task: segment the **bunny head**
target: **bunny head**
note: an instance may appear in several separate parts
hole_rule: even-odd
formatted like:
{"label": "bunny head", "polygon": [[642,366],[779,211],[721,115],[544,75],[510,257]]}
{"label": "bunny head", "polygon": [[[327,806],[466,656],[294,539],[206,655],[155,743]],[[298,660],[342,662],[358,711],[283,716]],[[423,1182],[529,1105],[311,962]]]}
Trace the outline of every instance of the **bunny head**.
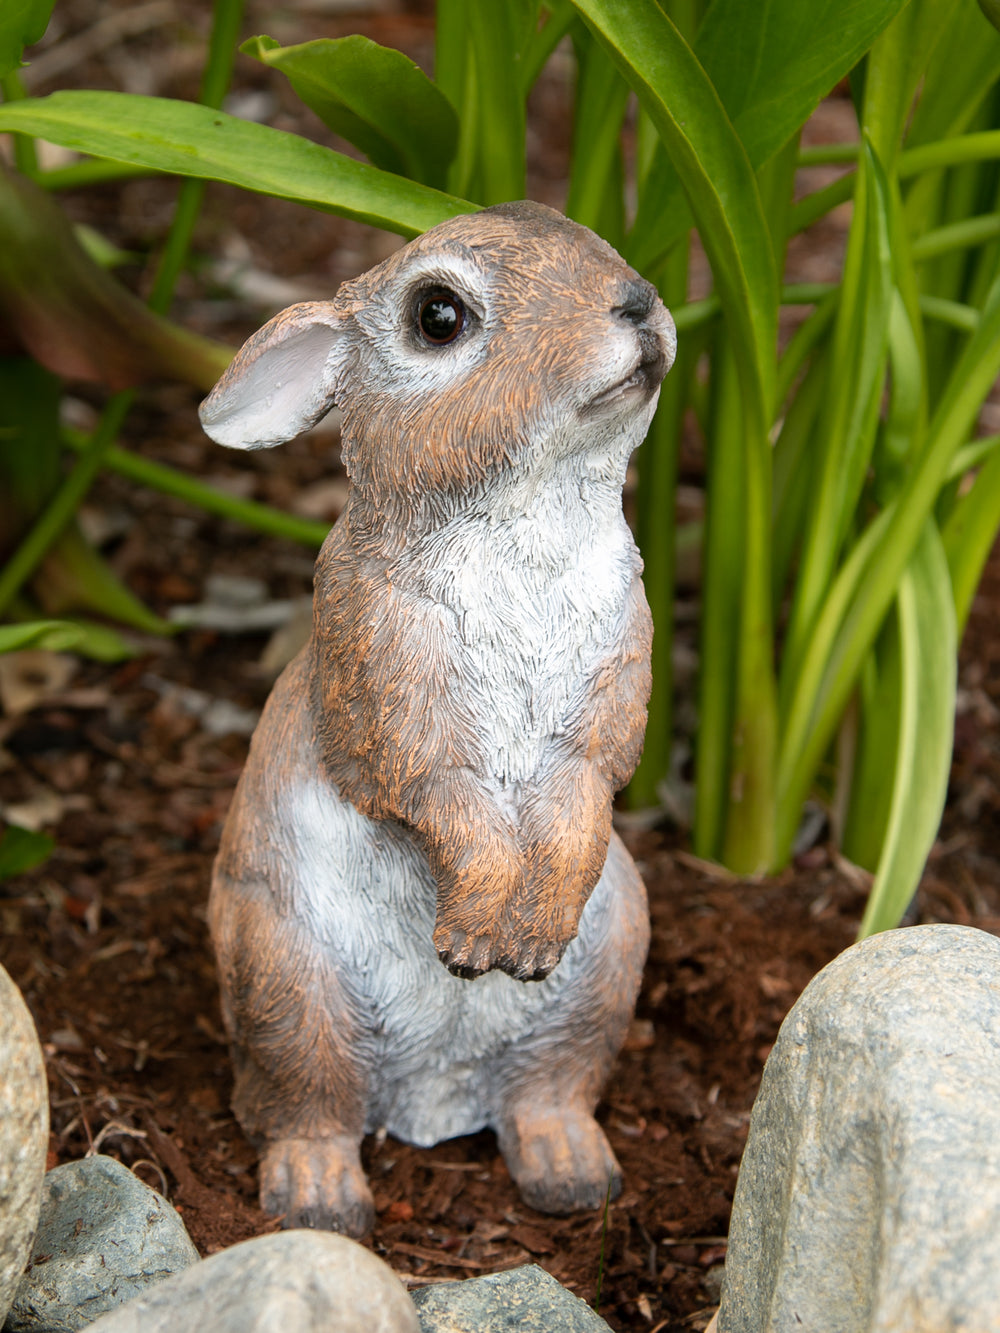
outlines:
{"label": "bunny head", "polygon": [[343,411],[343,456],[356,494],[377,503],[381,515],[418,508],[426,494],[461,494],[507,464],[516,465],[553,447],[626,432],[624,456],[642,439],[654,408],[657,389],[675,354],[675,329],[654,288],[625,265],[613,249],[590,231],[538,203],[504,204],[440,224],[339,290],[334,301],[297,304],[277,316],[249,340],[200,410],[204,429],[219,444],[252,449],[283,443],[315,424],[336,403]]}

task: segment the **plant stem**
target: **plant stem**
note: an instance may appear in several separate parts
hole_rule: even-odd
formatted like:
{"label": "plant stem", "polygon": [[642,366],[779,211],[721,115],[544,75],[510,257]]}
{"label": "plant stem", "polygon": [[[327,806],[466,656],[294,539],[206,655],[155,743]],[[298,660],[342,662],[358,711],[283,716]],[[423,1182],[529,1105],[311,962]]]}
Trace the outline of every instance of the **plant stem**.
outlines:
{"label": "plant stem", "polygon": [[797,166],[800,168],[821,165],[836,165],[853,163],[857,160],[860,144],[856,143],[823,144],[800,149],[797,158]]}
{"label": "plant stem", "polygon": [[[161,315],[167,313],[177,281],[186,261],[193,233],[200,211],[205,188],[204,180],[192,177],[181,183],[170,230],[148,301],[150,308]],[[209,51],[201,86],[200,101],[205,105],[218,109],[222,104],[231,76],[237,40],[243,12],[243,0],[215,0]]]}
{"label": "plant stem", "polygon": [[[652,686],[644,750],[628,790],[628,802],[635,808],[647,808],[658,804],[657,784],[669,774],[673,724],[673,632],[676,553],[676,490],[677,468],[692,357],[682,343],[675,365],[662,387],[656,416],[638,455],[637,535],[644,562],[644,583],[653,621]],[[667,262],[659,287],[667,303],[686,290],[688,278],[687,245],[678,248]]]}
{"label": "plant stem", "polygon": [[730,342],[721,329],[712,352],[711,417],[708,434],[705,534],[703,551],[702,610],[699,651],[698,718],[693,844],[696,854],[705,859],[719,859],[722,850],[729,788],[734,709],[745,514],[743,505],[745,461],[742,450],[742,417],[737,374]]}
{"label": "plant stem", "polygon": [[[973,162],[985,161],[1000,158],[1000,130],[990,130],[945,139],[903,151],[897,159],[898,178],[903,179],[928,171]],[[854,172],[849,172],[828,186],[811,194],[792,207],[790,233],[796,233],[803,230],[838,205],[851,199],[854,188]]]}
{"label": "plant stem", "polygon": [[922,293],[919,298],[919,305],[921,312],[925,317],[932,318],[965,332],[973,332],[978,326],[980,319],[980,312],[962,303]]}
{"label": "plant stem", "polygon": [[[38,160],[34,139],[27,135],[19,133],[13,133],[14,164],[19,172],[33,178],[38,175]],[[17,72],[11,70],[0,82],[0,88],[5,102],[13,102],[23,100],[26,96],[23,84]]]}
{"label": "plant stem", "polygon": [[[261,532],[291,540],[314,549],[321,547],[329,530],[329,526],[277,510],[269,506],[230,495],[175,469],[112,445],[104,453],[103,463],[106,468],[134,482],[185,501],[217,516],[235,521]],[[81,454],[87,447],[87,436],[64,429],[62,436],[64,443]]]}
{"label": "plant stem", "polygon": [[35,179],[37,184],[43,188],[52,191],[71,189],[127,179],[155,176],[166,174],[142,165],[118,162],[108,159],[95,158],[86,160],[63,167],[39,172]]}
{"label": "plant stem", "polygon": [[915,262],[925,261],[956,249],[973,247],[1000,236],[1000,215],[989,214],[966,219],[960,222],[940,227],[915,239],[911,246],[911,255]]}
{"label": "plant stem", "polygon": [[0,572],[0,616],[4,612],[78,509],[103,463],[105,455],[120,428],[134,397],[134,390],[126,390],[113,396],[107,404],[101,419],[75,466],[66,478],[18,548]]}

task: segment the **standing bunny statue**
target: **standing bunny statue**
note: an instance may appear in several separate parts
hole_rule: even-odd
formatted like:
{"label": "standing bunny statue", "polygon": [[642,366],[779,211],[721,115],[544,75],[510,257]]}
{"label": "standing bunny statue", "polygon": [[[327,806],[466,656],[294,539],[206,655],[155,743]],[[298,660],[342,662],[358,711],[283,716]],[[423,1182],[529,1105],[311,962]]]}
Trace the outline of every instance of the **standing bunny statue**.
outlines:
{"label": "standing bunny statue", "polygon": [[252,336],[202,407],[204,428],[220,444],[251,449],[273,446],[308,429],[336,403],[343,410],[343,459],[351,484],[346,506],[317,559],[312,638],[274,686],[228,817],[214,874],[210,916],[235,1067],[234,1110],[261,1152],[261,1204],[291,1226],[327,1227],[360,1237],[373,1225],[373,1202],[358,1156],[364,1134],[380,1128],[422,1146],[491,1126],[513,1178],[530,1206],[556,1213],[600,1206],[622,1173],[593,1111],[632,1014],[650,934],[644,885],[611,823],[612,796],[631,776],[641,751],[649,686],[650,619],[640,580],[641,562],[621,510],[627,460],[646,432],[675,349],[674,325],[654,290],[595,234],[541,205],[516,202],[444,222],[342,288],[334,301],[293,305]]}

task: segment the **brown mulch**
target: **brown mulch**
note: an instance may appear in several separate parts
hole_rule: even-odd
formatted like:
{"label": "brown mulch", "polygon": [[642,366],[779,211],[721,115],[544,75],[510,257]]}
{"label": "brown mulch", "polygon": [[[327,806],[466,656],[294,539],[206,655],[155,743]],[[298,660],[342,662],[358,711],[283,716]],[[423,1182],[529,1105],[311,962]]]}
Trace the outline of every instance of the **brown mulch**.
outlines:
{"label": "brown mulch", "polygon": [[[0,804],[44,812],[58,849],[43,868],[0,885],[0,960],[24,993],[43,1039],[52,1097],[51,1166],[95,1149],[115,1155],[174,1202],[204,1255],[275,1226],[256,1206],[256,1159],[228,1109],[231,1078],[205,921],[210,864],[247,745],[245,735],[210,735],[171,684],[252,710],[260,708],[271,682],[259,665],[266,637],[194,630],[164,642],[145,640],[136,659],[114,667],[87,664],[29,708],[0,717]],[[489,1132],[422,1150],[374,1137],[364,1147],[379,1216],[371,1244],[411,1286],[536,1262],[589,1302],[595,1298],[604,1244],[601,1312],[614,1329],[664,1333],[704,1327],[716,1302],[734,1182],[761,1069],[783,1016],[812,975],[853,940],[864,903],[865,878],[820,844],[781,877],[760,884],[736,881],[690,857],[682,833],[660,829],[626,834],[649,888],[654,936],[637,1018],[598,1114],[627,1173],[625,1191],[602,1218],[600,1211],[560,1220],[537,1214],[521,1203]],[[952,920],[1000,932],[1000,561],[995,554],[965,637],[950,805],[911,919]],[[212,573],[258,576],[275,599],[309,591],[311,557],[303,547],[261,537],[105,475],[90,504],[106,524],[105,554],[132,588],[158,611],[200,599]],[[209,445],[196,427],[194,392],[168,387],[144,392],[124,431],[128,447],[261,500],[329,518],[337,509],[335,437],[320,431],[271,454],[231,454]],[[235,241],[247,264],[282,280],[307,276],[318,296],[377,259],[387,243],[374,232],[221,188],[210,190],[197,247],[203,260]],[[80,193],[66,205],[127,250],[146,251],[168,221],[172,187],[158,180]],[[310,12],[275,35],[285,42],[358,29],[428,60],[431,15],[420,5],[357,17]],[[172,45],[166,37],[125,36],[72,71],[85,86],[120,86],[121,62],[148,63],[160,93],[193,96],[196,68],[188,60],[158,69]],[[567,86],[557,72],[535,95],[531,193],[558,204],[565,175]],[[176,313],[185,323],[239,341],[269,312],[218,290],[218,277],[203,271],[184,280]],[[269,89],[277,100],[270,122],[323,138],[322,128],[260,67],[243,60],[237,80],[244,91]],[[67,0],[56,7],[67,37],[124,6]],[[179,5],[191,29],[204,28],[204,5]],[[98,394],[78,387],[75,412],[85,417]],[[250,14],[246,31],[270,31],[263,8]],[[803,253],[804,270],[825,257]],[[141,289],[149,274],[125,273]]]}

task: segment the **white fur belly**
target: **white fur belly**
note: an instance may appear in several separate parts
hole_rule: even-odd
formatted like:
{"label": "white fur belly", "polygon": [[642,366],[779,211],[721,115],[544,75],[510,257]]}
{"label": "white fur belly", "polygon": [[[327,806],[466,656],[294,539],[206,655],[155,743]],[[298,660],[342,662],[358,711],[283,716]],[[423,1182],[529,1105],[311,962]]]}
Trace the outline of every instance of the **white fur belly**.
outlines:
{"label": "white fur belly", "polygon": [[285,853],[297,861],[294,910],[329,953],[344,987],[368,1032],[363,1044],[370,1080],[368,1132],[383,1125],[406,1141],[425,1146],[487,1125],[491,1100],[490,1062],[511,1043],[541,1028],[560,1024],[560,999],[585,967],[591,940],[599,933],[608,898],[599,883],[584,912],[579,933],[552,974],[543,982],[519,982],[496,970],[472,981],[455,978],[439,961],[432,941],[437,891],[426,859],[402,828],[386,823],[376,825],[319,782],[309,781],[286,790],[278,808]]}
{"label": "white fur belly", "polygon": [[[498,526],[489,516],[465,517],[453,530],[436,533],[434,550],[427,553],[424,593],[455,612],[458,630],[454,664],[481,740],[485,771],[502,787],[536,777],[548,746],[574,724],[588,699],[588,689],[600,668],[616,651],[623,632],[626,602],[639,559],[616,496],[614,505],[587,510],[583,505],[542,504]],[[574,480],[575,494],[579,502],[581,482]]]}

